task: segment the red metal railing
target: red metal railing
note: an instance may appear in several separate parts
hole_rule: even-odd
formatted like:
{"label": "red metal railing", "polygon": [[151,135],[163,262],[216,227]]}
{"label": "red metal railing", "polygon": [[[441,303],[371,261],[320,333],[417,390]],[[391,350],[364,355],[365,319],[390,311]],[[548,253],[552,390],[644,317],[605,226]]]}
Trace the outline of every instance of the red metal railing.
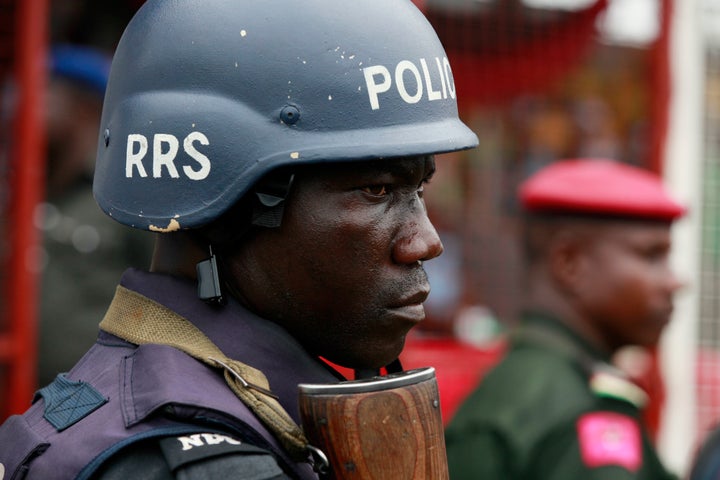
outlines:
{"label": "red metal railing", "polygon": [[2,385],[6,399],[2,417],[25,410],[29,405],[35,387],[37,348],[37,256],[40,234],[33,220],[35,209],[42,197],[44,174],[44,123],[42,117],[42,109],[46,78],[48,0],[16,0],[12,9],[14,21],[12,59],[12,68],[6,71],[3,80],[5,93],[14,97],[9,101],[12,133],[6,161],[10,182],[5,185],[10,189],[6,215],[7,252],[3,298],[5,309],[4,329],[0,336],[0,361],[7,369],[6,385]]}

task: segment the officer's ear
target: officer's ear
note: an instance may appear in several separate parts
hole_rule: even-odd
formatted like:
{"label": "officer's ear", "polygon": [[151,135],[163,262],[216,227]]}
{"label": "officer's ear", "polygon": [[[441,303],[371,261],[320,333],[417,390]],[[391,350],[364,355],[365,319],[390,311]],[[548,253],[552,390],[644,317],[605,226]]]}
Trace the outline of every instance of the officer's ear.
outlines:
{"label": "officer's ear", "polygon": [[551,277],[560,290],[574,296],[582,287],[582,282],[587,276],[584,268],[586,264],[586,253],[592,240],[586,233],[577,229],[567,228],[556,233],[551,240],[549,245],[547,262]]}

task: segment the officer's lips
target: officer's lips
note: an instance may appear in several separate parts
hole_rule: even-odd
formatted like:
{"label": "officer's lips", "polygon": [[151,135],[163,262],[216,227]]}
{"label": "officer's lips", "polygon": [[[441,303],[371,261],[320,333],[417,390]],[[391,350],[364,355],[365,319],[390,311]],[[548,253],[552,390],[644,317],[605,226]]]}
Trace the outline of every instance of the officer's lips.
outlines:
{"label": "officer's lips", "polygon": [[427,298],[430,292],[429,287],[423,287],[422,289],[412,294],[405,297],[389,306],[387,309],[396,315],[407,319],[412,322],[418,323],[425,319],[425,312],[423,303]]}

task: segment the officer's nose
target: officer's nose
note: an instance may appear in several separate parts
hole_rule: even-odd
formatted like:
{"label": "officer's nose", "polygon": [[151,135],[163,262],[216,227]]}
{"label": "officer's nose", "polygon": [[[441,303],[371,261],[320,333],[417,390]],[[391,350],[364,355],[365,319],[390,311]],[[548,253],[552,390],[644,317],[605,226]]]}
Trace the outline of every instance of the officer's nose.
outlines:
{"label": "officer's nose", "polygon": [[669,268],[665,276],[665,287],[671,294],[683,289],[687,288],[689,286],[689,282],[685,279],[681,279],[675,271]]}
{"label": "officer's nose", "polygon": [[404,224],[393,246],[393,260],[398,264],[412,264],[422,261],[429,260],[438,256],[443,252],[443,245],[435,228],[428,217],[423,204],[421,206]]}

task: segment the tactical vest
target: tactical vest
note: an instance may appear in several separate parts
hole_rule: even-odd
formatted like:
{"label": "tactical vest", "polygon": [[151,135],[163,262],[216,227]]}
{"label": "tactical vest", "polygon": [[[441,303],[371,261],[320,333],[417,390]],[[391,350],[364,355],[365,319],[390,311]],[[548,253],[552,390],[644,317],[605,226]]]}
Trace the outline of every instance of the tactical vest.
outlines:
{"label": "tactical vest", "polygon": [[174,348],[158,345],[133,346],[102,332],[100,338],[68,376],[61,376],[38,394],[32,407],[23,415],[11,417],[0,429],[0,462],[5,468],[5,479],[87,479],[109,457],[131,443],[148,438],[211,431],[229,433],[243,440],[273,452],[281,465],[300,479],[317,479],[309,464],[291,462],[279,444],[243,403],[239,401],[216,372]]}

